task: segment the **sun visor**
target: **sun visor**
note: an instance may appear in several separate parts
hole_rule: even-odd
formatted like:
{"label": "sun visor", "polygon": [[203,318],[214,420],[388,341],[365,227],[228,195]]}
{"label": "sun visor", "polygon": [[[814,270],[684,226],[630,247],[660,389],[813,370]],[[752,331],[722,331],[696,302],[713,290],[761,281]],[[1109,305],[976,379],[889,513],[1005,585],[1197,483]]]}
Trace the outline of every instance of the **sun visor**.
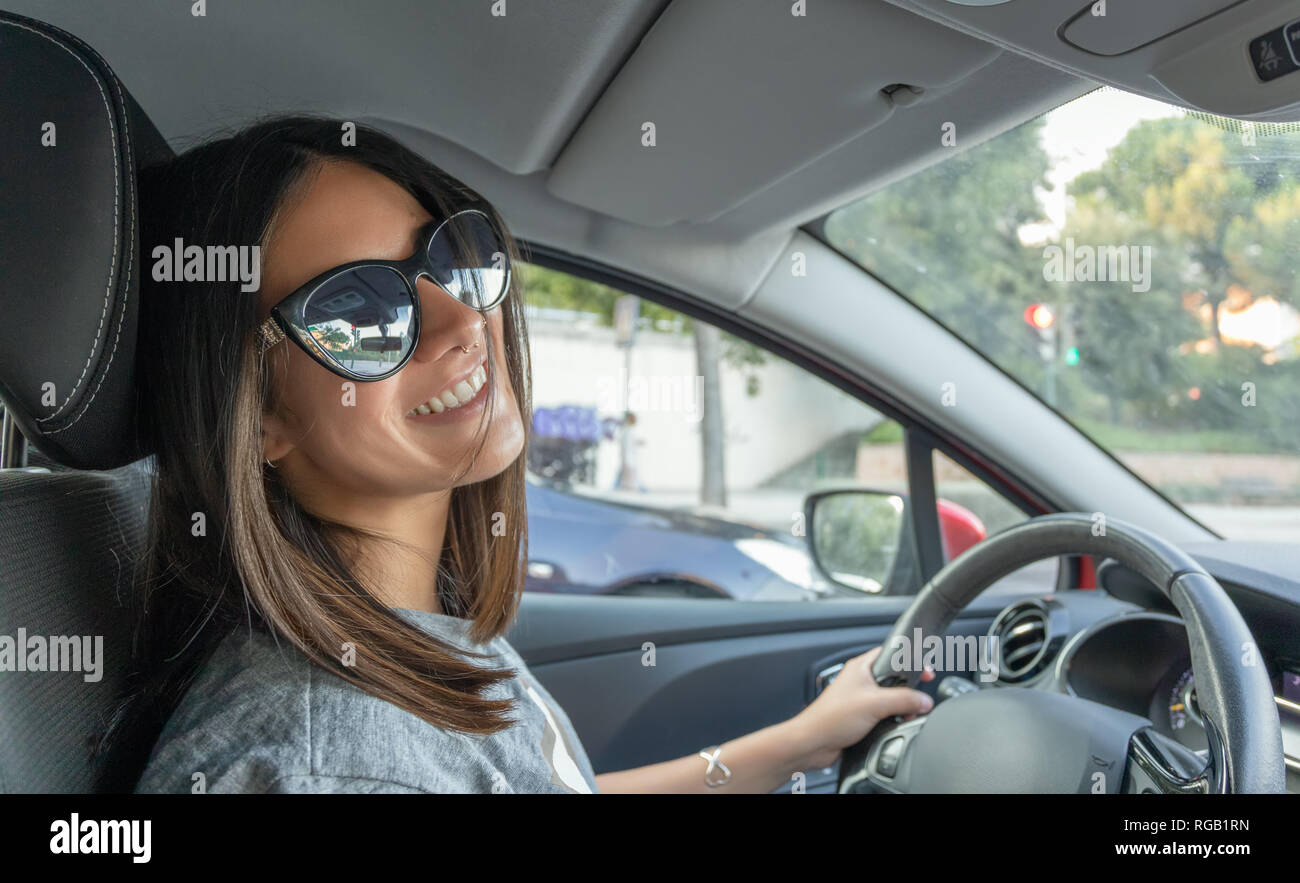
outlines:
{"label": "sun visor", "polygon": [[877,0],[820,0],[805,5],[785,2],[744,4],[743,40],[738,30],[737,4],[729,0],[676,0],[666,9],[559,155],[546,185],[560,199],[624,220],[650,226],[710,220],[916,103],[926,101],[998,57],[1000,49]]}
{"label": "sun visor", "polygon": [[1083,9],[1062,30],[1062,39],[1083,50],[1098,55],[1110,56],[1126,53],[1189,26],[1239,3],[1244,0],[1180,0],[1176,3],[1166,4],[1155,3],[1150,0],[1108,0],[1104,5],[1092,4]]}
{"label": "sun visor", "polygon": [[897,6],[1077,76],[1193,110],[1259,122],[1291,122],[1300,120],[1300,5],[1293,0],[1058,0],[1003,0],[992,5],[970,5],[970,0],[889,0]]}

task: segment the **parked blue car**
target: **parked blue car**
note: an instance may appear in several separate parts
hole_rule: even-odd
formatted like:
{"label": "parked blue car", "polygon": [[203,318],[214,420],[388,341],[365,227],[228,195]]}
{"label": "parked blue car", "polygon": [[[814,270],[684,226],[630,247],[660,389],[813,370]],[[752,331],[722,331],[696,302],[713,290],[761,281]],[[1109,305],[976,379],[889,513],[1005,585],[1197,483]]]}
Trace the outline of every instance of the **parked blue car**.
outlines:
{"label": "parked blue car", "polygon": [[819,576],[802,539],[743,523],[579,495],[530,477],[527,489],[529,525],[529,558],[526,590],[542,592],[653,597],[689,597],[752,600],[809,600],[830,595],[850,594]]}

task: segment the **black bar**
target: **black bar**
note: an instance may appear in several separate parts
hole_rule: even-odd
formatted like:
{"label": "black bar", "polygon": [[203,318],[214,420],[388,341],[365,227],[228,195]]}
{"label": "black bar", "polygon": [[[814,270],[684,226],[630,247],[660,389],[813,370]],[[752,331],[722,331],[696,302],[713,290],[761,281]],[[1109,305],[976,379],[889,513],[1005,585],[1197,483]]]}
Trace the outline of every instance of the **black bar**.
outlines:
{"label": "black bar", "polygon": [[910,508],[923,584],[929,581],[945,564],[939,523],[933,463],[934,440],[922,430],[907,428],[904,434],[906,464],[908,475]]}

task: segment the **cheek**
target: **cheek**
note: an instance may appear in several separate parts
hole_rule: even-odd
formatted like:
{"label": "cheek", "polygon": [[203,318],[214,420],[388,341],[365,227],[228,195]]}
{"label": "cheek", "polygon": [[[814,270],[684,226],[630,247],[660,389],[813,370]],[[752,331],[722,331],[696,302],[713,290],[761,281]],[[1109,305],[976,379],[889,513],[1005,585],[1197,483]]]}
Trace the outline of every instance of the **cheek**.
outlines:
{"label": "cheek", "polygon": [[362,464],[369,453],[385,450],[386,445],[380,442],[387,430],[385,419],[389,397],[388,392],[377,388],[388,385],[388,381],[371,384],[348,381],[323,369],[304,354],[293,353],[282,386],[281,400],[290,412],[299,447],[327,471],[339,471],[333,468],[345,463],[352,470]]}
{"label": "cheek", "polygon": [[493,338],[493,360],[497,389],[495,408],[484,453],[493,450],[493,467],[499,471],[509,465],[522,451],[525,443],[526,433],[517,399],[509,377],[503,334],[503,323],[499,310],[491,315],[489,325]]}
{"label": "cheek", "polygon": [[[508,371],[503,335],[503,321],[498,312],[489,318],[493,350],[493,376],[498,389],[490,421],[484,428],[471,421],[449,430],[432,443],[428,433],[413,433],[393,416],[400,410],[394,397],[401,388],[399,377],[375,383],[352,383],[323,369],[303,353],[292,351],[284,368],[280,394],[297,447],[312,462],[308,473],[335,486],[373,493],[400,493],[445,488],[449,479],[462,486],[498,475],[519,457],[525,447],[526,429]],[[462,472],[467,451],[477,448],[478,454],[467,474]],[[429,484],[412,483],[412,475],[428,476]],[[474,434],[486,430],[480,449]]]}
{"label": "cheek", "polygon": [[502,410],[513,410],[515,419],[518,420],[518,410],[508,370],[506,348],[504,340],[503,322],[499,310],[490,315],[489,328],[492,336],[493,358],[493,365],[502,405],[509,404],[509,409]]}

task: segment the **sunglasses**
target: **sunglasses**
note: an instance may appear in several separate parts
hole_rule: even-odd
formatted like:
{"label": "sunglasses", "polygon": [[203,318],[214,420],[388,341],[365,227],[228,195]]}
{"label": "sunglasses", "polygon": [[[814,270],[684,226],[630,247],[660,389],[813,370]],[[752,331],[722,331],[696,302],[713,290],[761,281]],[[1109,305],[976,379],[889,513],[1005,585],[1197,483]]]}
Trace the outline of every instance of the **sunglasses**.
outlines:
{"label": "sunglasses", "polygon": [[323,367],[348,379],[367,382],[390,378],[406,364],[418,343],[420,330],[420,301],[417,291],[418,278],[427,277],[447,294],[474,309],[485,313],[503,302],[510,288],[511,268],[504,240],[485,212],[468,208],[440,221],[431,221],[418,231],[416,251],[403,261],[365,260],[342,264],[317,276],[277,303],[259,329],[261,353],[288,337]]}

